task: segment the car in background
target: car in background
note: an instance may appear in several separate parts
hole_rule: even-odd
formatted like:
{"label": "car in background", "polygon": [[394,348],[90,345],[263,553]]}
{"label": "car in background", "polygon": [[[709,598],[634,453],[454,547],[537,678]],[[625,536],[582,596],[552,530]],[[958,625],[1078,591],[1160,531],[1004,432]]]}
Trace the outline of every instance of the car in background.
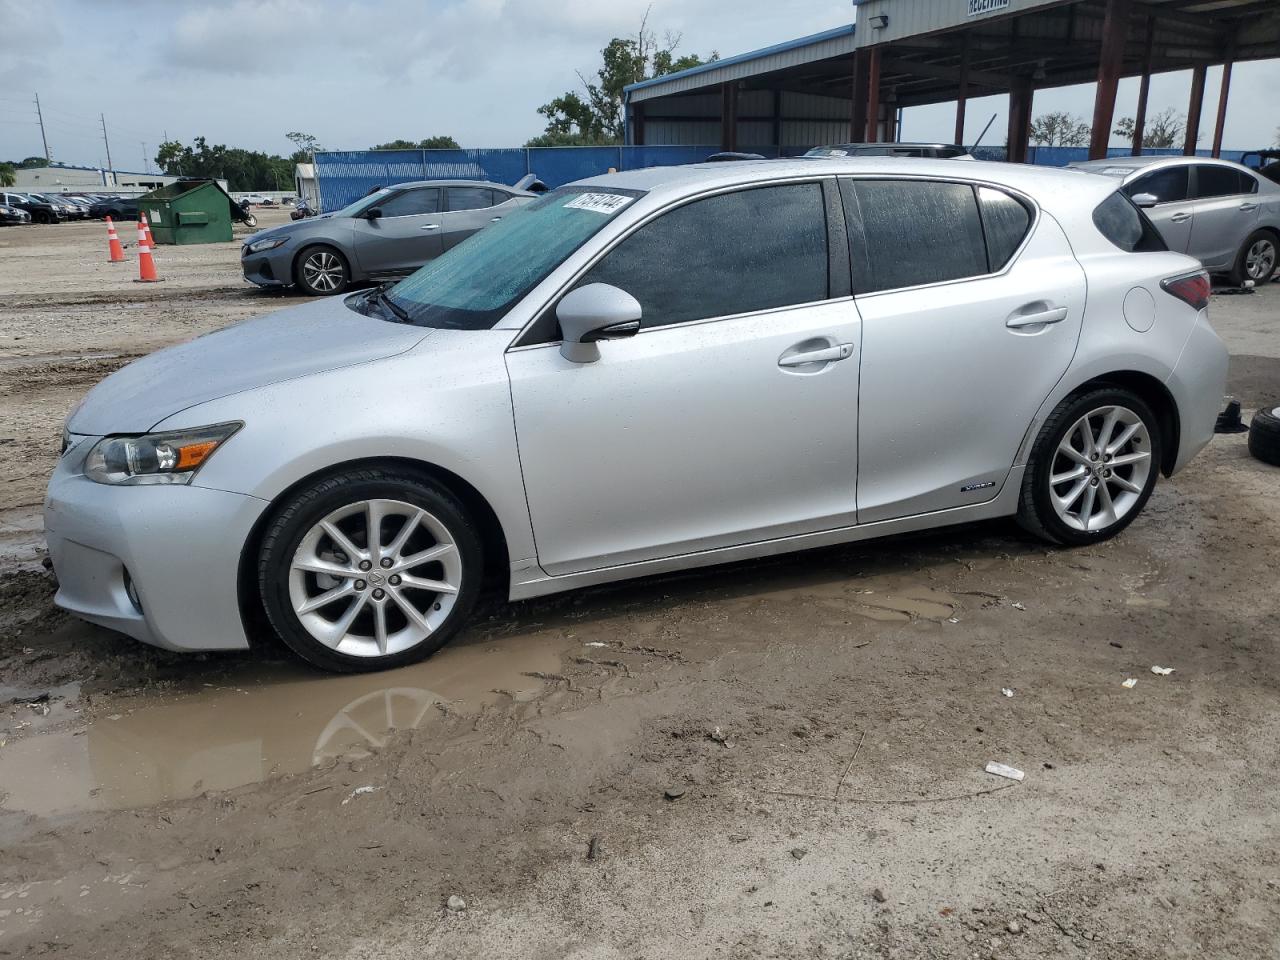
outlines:
{"label": "car in background", "polygon": [[1145,156],[1104,159],[1071,164],[1071,169],[1114,178],[1126,195],[1143,208],[1171,250],[1198,258],[1211,274],[1225,275],[1229,283],[1238,287],[1248,280],[1260,285],[1271,280],[1280,262],[1280,185],[1241,165],[1227,161],[1185,156],[1159,157]]}
{"label": "car in background", "polygon": [[4,203],[0,203],[0,225],[10,226],[11,225],[23,225],[31,223],[31,215],[24,210],[18,208]]}
{"label": "car in background", "polygon": [[91,215],[92,201],[86,197],[79,195],[63,195],[63,199],[72,204],[79,210],[79,219],[88,219]]}
{"label": "car in background", "polygon": [[1280,149],[1263,149],[1247,152],[1242,155],[1240,161],[1243,165],[1276,183],[1280,183]]}
{"label": "car in background", "polygon": [[242,204],[246,204],[264,206],[271,206],[275,205],[275,201],[271,198],[260,194],[245,194],[236,199]]}
{"label": "car in background", "polygon": [[83,219],[88,216],[87,212],[66,198],[58,194],[40,193],[42,194],[29,194],[34,198],[43,200],[59,209],[64,219],[70,220]]}
{"label": "car in background", "polygon": [[67,218],[60,205],[56,205],[38,196],[12,191],[0,192],[0,203],[23,210],[29,214],[35,223],[46,224],[60,223]]}
{"label": "car in background", "polygon": [[242,269],[246,279],[262,287],[294,286],[310,295],[339,294],[358,281],[390,279],[407,275],[458,244],[462,240],[539,196],[535,192],[483,181],[443,180],[411,182],[378,189],[337,212],[298,220],[251,235],[242,247]]}
{"label": "car in background", "polygon": [[804,157],[865,157],[878,156],[950,159],[974,159],[963,146],[939,143],[871,143],[848,143],[814,147],[805,153]]}
{"label": "car in background", "polygon": [[93,204],[90,208],[90,216],[101,219],[109,216],[114,220],[137,220],[140,213],[137,198],[113,196],[103,199]]}
{"label": "car in background", "polygon": [[[1037,166],[862,158],[648,168],[583,180],[532,200],[395,285],[297,305],[176,345],[114,372],[72,410],[45,503],[45,527],[60,608],[147,642],[175,650],[244,649],[263,623],[303,659],[333,671],[377,670],[422,660],[468,623],[486,584],[513,601],[606,582],[1007,516],[1050,544],[1094,548],[1139,517],[1159,478],[1177,473],[1213,438],[1229,354],[1208,322],[1209,278],[1196,260],[1173,252],[1115,182]],[[395,197],[426,185],[403,185],[371,199],[385,214]],[[1149,527],[1182,522],[1163,509]]]}

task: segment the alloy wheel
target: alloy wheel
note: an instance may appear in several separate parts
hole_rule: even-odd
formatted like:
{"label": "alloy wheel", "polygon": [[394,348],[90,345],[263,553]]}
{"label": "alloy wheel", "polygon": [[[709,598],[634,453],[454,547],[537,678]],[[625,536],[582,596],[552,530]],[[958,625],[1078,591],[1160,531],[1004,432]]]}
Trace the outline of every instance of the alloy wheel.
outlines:
{"label": "alloy wheel", "polygon": [[1064,435],[1055,452],[1049,474],[1050,499],[1057,516],[1070,527],[1084,532],[1099,532],[1122,520],[1140,502],[1152,468],[1151,440],[1146,425],[1138,415],[1126,407],[1112,405],[1097,408],[1079,419]]}
{"label": "alloy wheel", "polygon": [[341,286],[344,278],[344,270],[341,262],[335,254],[325,250],[320,250],[309,255],[303,263],[302,270],[304,281],[313,289],[320,292],[333,292]]}
{"label": "alloy wheel", "polygon": [[294,553],[289,572],[289,595],[293,610],[303,628],[325,647],[353,657],[382,657],[412,649],[437,630],[449,616],[461,588],[464,570],[457,542],[443,522],[423,508],[397,500],[373,499],[352,503],[330,513],[306,531]]}
{"label": "alloy wheel", "polygon": [[1269,239],[1260,239],[1251,245],[1246,255],[1245,266],[1245,272],[1249,278],[1259,282],[1264,281],[1270,277],[1274,271],[1276,265],[1277,253],[1275,244]]}

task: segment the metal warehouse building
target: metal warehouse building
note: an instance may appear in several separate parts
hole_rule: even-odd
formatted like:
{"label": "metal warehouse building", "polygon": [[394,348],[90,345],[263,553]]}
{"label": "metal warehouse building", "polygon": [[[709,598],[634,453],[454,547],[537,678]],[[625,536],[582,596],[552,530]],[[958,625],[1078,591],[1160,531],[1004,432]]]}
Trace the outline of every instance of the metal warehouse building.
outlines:
{"label": "metal warehouse building", "polygon": [[1187,152],[1193,152],[1198,138],[1207,68],[1222,65],[1224,74],[1213,131],[1213,155],[1220,153],[1233,62],[1280,58],[1280,0],[856,0],[855,24],[631,85],[625,91],[627,143],[639,145],[719,143],[722,149],[781,152],[821,143],[895,140],[898,108],[955,101],[957,142],[962,141],[967,97],[1009,95],[1008,159],[1026,160],[1035,89],[1093,82],[1097,84],[1090,156],[1105,157],[1114,118],[1117,83],[1123,77],[1141,77],[1133,150],[1140,151],[1151,74],[1189,69]]}

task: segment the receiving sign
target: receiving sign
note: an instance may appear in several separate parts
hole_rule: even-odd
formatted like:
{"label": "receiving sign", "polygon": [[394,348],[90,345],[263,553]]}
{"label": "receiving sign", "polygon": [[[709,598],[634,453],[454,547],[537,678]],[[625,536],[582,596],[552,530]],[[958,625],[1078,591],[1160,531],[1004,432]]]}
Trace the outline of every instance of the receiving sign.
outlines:
{"label": "receiving sign", "polygon": [[563,205],[565,209],[582,209],[604,214],[613,214],[629,203],[632,198],[627,196],[611,194],[591,193],[582,193]]}
{"label": "receiving sign", "polygon": [[988,13],[1009,7],[1010,0],[967,0],[967,15],[971,17]]}

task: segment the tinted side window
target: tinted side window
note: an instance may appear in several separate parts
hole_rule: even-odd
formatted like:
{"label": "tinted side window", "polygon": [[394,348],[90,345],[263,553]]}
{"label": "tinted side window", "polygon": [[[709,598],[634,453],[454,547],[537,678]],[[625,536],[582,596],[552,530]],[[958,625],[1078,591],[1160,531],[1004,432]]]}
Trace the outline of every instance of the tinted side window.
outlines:
{"label": "tinted side window", "polygon": [[1125,186],[1123,190],[1130,198],[1144,193],[1154,195],[1160,203],[1176,202],[1188,199],[1188,166],[1175,166],[1156,171],[1141,177]]}
{"label": "tinted side window", "polygon": [[421,188],[423,189],[410,190],[392,197],[378,205],[384,217],[396,217],[440,212],[440,190],[436,188]]}
{"label": "tinted side window", "polygon": [[503,191],[497,190],[492,190],[492,204],[496,206],[506,202],[512,198],[511,195]]}
{"label": "tinted side window", "polygon": [[999,190],[980,186],[978,192],[983,226],[986,239],[990,272],[1000,271],[1007,264],[1022,242],[1031,224],[1031,213],[1021,201]]}
{"label": "tinted side window", "polygon": [[1251,174],[1240,172],[1240,177],[1242,182],[1241,193],[1246,194],[1253,194],[1258,192],[1259,186],[1259,182],[1256,177]]}
{"label": "tinted side window", "polygon": [[825,210],[821,185],[805,183],[748,189],[687,203],[645,225],[617,246],[578,283],[607,282],[628,292],[642,304],[644,328],[825,300],[828,295],[828,258]]}
{"label": "tinted side window", "polygon": [[1123,193],[1115,192],[1104,201],[1093,211],[1093,221],[1100,232],[1117,247],[1128,252],[1152,252],[1168,250],[1167,245],[1146,217]]}
{"label": "tinted side window", "polygon": [[[988,272],[987,255],[974,190],[969,185],[925,181],[861,180],[852,182],[865,238],[865,275],[855,277],[855,292],[864,293],[919,285],[981,275]],[[851,237],[855,252],[862,246],[862,241]]]}
{"label": "tinted side window", "polygon": [[448,211],[461,211],[484,208],[491,206],[493,202],[492,197],[493,192],[489,188],[473,187],[449,187],[448,192]]}
{"label": "tinted side window", "polygon": [[1197,176],[1196,197],[1201,198],[1236,195],[1245,192],[1239,173],[1232,168],[1209,165],[1196,165]]}

